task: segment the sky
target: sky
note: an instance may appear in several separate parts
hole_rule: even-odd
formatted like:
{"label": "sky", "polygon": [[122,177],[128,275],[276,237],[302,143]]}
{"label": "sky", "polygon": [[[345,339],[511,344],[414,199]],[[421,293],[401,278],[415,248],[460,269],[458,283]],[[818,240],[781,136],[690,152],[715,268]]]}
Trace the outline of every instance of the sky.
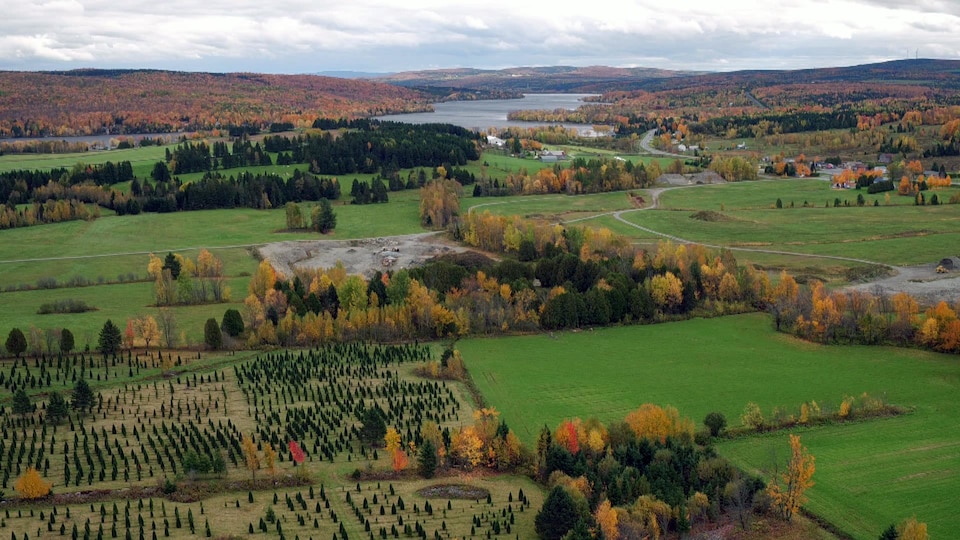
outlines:
{"label": "sky", "polygon": [[960,0],[499,0],[473,1],[435,0],[4,0],[0,22],[0,70],[64,70],[82,68],[141,68],[217,72],[312,73],[346,70],[377,73],[460,67],[495,69],[518,66],[593,65],[712,71],[747,69],[791,69],[853,65],[913,57],[960,59]]}

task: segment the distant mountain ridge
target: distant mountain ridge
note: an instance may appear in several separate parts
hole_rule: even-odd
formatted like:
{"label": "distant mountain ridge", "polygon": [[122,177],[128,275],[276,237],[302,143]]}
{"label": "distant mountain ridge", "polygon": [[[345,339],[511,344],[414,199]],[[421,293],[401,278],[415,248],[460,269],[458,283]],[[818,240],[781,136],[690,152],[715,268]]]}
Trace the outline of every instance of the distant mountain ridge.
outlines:
{"label": "distant mountain ridge", "polygon": [[441,87],[493,91],[544,93],[549,92],[594,93],[621,88],[623,84],[639,80],[662,79],[695,75],[703,72],[663,70],[656,68],[621,68],[605,66],[574,67],[570,66],[544,66],[540,67],[519,67],[496,70],[469,68],[458,68],[401,72],[375,78],[376,81],[408,87]]}
{"label": "distant mountain ridge", "polygon": [[791,70],[745,70],[729,72],[700,72],[638,67],[622,68],[603,66],[576,67],[568,66],[520,67],[497,70],[458,68],[400,72],[378,77],[372,80],[407,87],[438,87],[493,91],[520,92],[602,93],[612,91],[646,90],[651,91],[687,88],[692,86],[735,85],[745,88],[803,82],[897,82],[905,84],[928,84],[937,88],[960,88],[960,60],[922,59],[906,59],[861,65]]}

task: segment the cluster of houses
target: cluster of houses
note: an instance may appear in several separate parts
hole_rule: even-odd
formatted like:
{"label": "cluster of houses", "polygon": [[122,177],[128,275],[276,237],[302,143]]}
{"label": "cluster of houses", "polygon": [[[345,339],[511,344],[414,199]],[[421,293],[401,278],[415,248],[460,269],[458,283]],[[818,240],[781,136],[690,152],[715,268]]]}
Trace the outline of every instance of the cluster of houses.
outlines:
{"label": "cluster of houses", "polygon": [[[838,189],[852,189],[856,188],[856,179],[862,174],[869,171],[876,175],[874,183],[882,181],[899,181],[899,178],[895,179],[890,178],[888,172],[887,165],[896,161],[896,155],[892,154],[880,154],[877,161],[879,165],[871,166],[859,161],[842,162],[839,166],[828,163],[816,163],[815,167],[821,174],[825,174],[833,177],[841,175],[844,171],[849,170],[856,173],[853,179],[842,182],[833,182],[834,187]],[[928,177],[939,177],[941,172],[932,170],[924,170],[921,176]]]}

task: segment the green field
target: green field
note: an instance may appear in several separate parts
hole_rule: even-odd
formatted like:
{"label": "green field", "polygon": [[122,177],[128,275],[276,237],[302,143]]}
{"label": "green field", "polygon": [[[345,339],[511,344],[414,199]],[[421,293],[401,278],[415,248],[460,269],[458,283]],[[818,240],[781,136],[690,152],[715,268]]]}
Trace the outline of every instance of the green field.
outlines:
{"label": "green field", "polygon": [[[336,204],[337,227],[334,233],[323,236],[312,232],[280,232],[285,225],[284,210],[235,209],[128,216],[106,216],[90,222],[78,221],[0,231],[0,302],[12,308],[0,310],[0,331],[5,335],[14,325],[25,330],[32,325],[41,328],[67,327],[74,332],[79,346],[83,346],[91,334],[94,346],[97,332],[108,317],[118,324],[140,313],[155,315],[156,309],[148,307],[152,299],[152,283],[106,284],[145,278],[148,253],[164,254],[169,251],[179,251],[195,259],[200,248],[206,248],[222,260],[233,291],[233,302],[241,304],[247,293],[248,277],[258,265],[248,246],[279,241],[305,239],[349,239],[421,232],[418,193],[414,190],[392,193],[390,203],[383,205]],[[185,331],[188,341],[197,342],[202,336],[202,323],[209,317],[221,318],[225,309],[239,305],[218,304],[175,308],[179,328]],[[41,303],[69,298],[81,299],[100,310],[82,314],[37,316],[36,311]],[[44,290],[18,290],[36,286],[40,278],[55,278],[60,284],[76,277],[98,285]]]}
{"label": "green field", "polygon": [[[697,242],[721,246],[860,259],[891,265],[908,265],[930,263],[956,252],[954,247],[959,239],[960,213],[956,205],[914,206],[910,198],[891,196],[891,205],[886,205],[882,195],[868,196],[866,207],[832,207],[834,197],[855,204],[857,192],[832,190],[827,182],[819,180],[777,180],[668,189],[662,193],[657,210],[621,214],[624,220],[651,230]],[[800,272],[811,266],[830,270],[826,273],[843,274],[842,268],[851,264],[836,260],[737,251],[738,260]],[[617,221],[612,216],[602,216],[596,220],[582,223],[604,226],[644,244],[654,242],[659,236]],[[958,191],[950,188],[938,194],[945,199]],[[783,200],[784,208],[775,209],[776,198]],[[880,202],[879,208],[871,205],[875,198]],[[703,211],[711,212],[706,216],[697,213]],[[828,200],[831,208],[823,207]],[[812,206],[803,208],[804,201]]]}
{"label": "green field", "polygon": [[[560,194],[502,197],[466,197],[461,200],[461,212],[489,212],[499,215],[516,215],[530,219],[570,220],[588,218],[595,215],[634,208],[626,192],[613,192],[574,196]],[[641,196],[646,196],[642,189],[634,192]]]}
{"label": "green field", "polygon": [[[901,417],[803,430],[803,442],[817,458],[816,486],[810,490],[810,508],[856,538],[874,539],[885,526],[913,515],[929,524],[932,538],[950,538],[960,535],[960,516],[954,511],[955,494],[960,491],[960,425],[955,420],[960,408],[955,396],[960,388],[960,369],[954,357],[903,349],[815,345],[774,332],[766,315],[757,314],[647,326],[623,327],[497,339],[467,339],[458,344],[473,377],[489,404],[496,406],[525,443],[532,444],[544,423],[553,429],[563,418],[595,416],[604,421],[616,421],[646,402],[675,406],[698,423],[710,411],[722,411],[734,426],[747,402],[756,401],[767,415],[777,406],[795,413],[803,401],[816,400],[826,410],[836,410],[842,398],[866,392],[915,411]],[[786,433],[722,442],[720,451],[751,470],[769,467],[771,442],[781,450],[787,447]]]}
{"label": "green field", "polygon": [[70,168],[79,163],[91,165],[104,163],[108,161],[116,162],[130,161],[135,175],[142,178],[148,177],[155,163],[164,160],[166,148],[172,149],[175,145],[152,146],[118,150],[109,150],[62,154],[13,154],[0,156],[0,172],[23,169],[35,170],[37,169]]}

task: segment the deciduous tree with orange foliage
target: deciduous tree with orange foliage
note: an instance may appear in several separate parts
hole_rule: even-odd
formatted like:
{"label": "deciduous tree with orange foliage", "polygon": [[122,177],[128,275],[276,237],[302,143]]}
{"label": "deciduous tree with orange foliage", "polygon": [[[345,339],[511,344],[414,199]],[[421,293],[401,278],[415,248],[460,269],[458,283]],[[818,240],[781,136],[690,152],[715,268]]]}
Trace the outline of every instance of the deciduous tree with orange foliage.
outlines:
{"label": "deciduous tree with orange foliage", "polygon": [[47,496],[50,493],[52,484],[43,480],[39,472],[33,467],[28,467],[26,471],[19,477],[14,486],[15,489],[22,499],[35,499]]}
{"label": "deciduous tree with orange foliage", "polygon": [[767,491],[772,501],[773,507],[782,518],[789,521],[806,500],[805,491],[814,485],[812,478],[815,470],[815,459],[800,442],[800,436],[791,434],[790,436],[791,456],[787,464],[786,470],[781,473],[775,473],[767,487]]}
{"label": "deciduous tree with orange foliage", "polygon": [[593,514],[598,526],[603,533],[604,540],[618,540],[619,536],[617,511],[611,507],[610,500],[604,500],[597,508]]}
{"label": "deciduous tree with orange foliage", "polygon": [[692,441],[694,430],[694,423],[688,418],[681,417],[677,409],[671,406],[662,407],[647,403],[626,416],[625,421],[639,438],[645,438],[665,444],[667,437],[674,437]]}
{"label": "deciduous tree with orange foliage", "polygon": [[392,453],[391,462],[392,468],[394,472],[399,472],[405,470],[409,463],[409,459],[405,451],[401,450],[396,451]]}

